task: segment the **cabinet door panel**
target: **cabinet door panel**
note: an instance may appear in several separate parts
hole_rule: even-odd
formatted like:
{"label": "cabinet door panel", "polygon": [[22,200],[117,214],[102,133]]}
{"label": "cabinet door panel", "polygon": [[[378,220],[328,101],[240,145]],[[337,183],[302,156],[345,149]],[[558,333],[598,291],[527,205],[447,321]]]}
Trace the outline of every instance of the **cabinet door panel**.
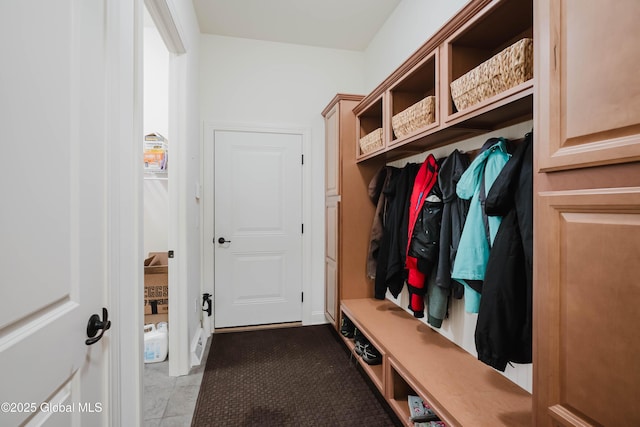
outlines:
{"label": "cabinet door panel", "polygon": [[326,257],[325,264],[325,312],[328,320],[335,325],[337,321],[338,299],[338,274],[336,262]]}
{"label": "cabinet door panel", "polygon": [[606,2],[595,0],[539,0],[534,3],[535,46],[534,143],[535,158],[534,199],[534,426],[640,425],[640,408],[632,396],[640,395],[640,376],[637,308],[640,304],[639,266],[640,254],[640,114],[640,53],[634,41],[640,39],[640,27],[636,22],[640,12],[640,2],[633,0]]}
{"label": "cabinet door panel", "polygon": [[593,421],[603,425],[638,425],[640,421],[640,407],[635,404],[636,396],[640,395],[640,366],[637,362],[640,344],[637,338],[638,317],[636,308],[640,302],[640,282],[631,279],[640,276],[640,187],[607,190],[552,192],[542,195],[540,215],[545,215],[547,257],[540,256],[535,271],[549,285],[536,291],[537,318],[541,329],[554,332],[545,336],[547,353],[539,359],[558,381],[553,385],[555,398],[549,408],[551,414],[561,425],[579,425],[576,420]]}
{"label": "cabinet door panel", "polygon": [[339,122],[339,105],[337,105],[329,112],[325,118],[326,159],[326,196],[334,196],[340,194],[340,159]]}
{"label": "cabinet door panel", "polygon": [[537,73],[539,90],[538,102],[552,101],[548,126],[543,126],[536,130],[544,133],[549,132],[548,138],[550,142],[548,149],[540,159],[540,167],[546,170],[554,170],[633,161],[640,159],[640,85],[640,59],[636,42],[640,39],[640,25],[636,22],[640,12],[640,3],[636,0],[622,0],[614,2],[604,2],[597,0],[563,0],[551,2],[544,1],[537,19],[548,25],[549,38],[543,37],[536,41],[536,60],[541,73]]}
{"label": "cabinet door panel", "polygon": [[339,203],[335,197],[330,200],[327,200],[326,205],[326,213],[325,211],[326,219],[326,257],[336,262],[338,261],[338,243],[340,230],[338,224],[338,205]]}

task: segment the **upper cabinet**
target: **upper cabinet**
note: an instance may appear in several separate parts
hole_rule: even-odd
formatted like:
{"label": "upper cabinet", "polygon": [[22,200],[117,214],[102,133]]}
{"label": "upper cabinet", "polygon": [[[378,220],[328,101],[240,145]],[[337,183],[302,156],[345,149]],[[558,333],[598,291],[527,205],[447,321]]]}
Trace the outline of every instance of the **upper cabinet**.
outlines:
{"label": "upper cabinet", "polygon": [[533,118],[533,8],[531,0],[471,1],[354,109],[358,123],[356,131],[359,142],[356,155],[358,161],[364,161],[373,157],[382,157],[386,160],[393,160]]}
{"label": "upper cabinet", "polygon": [[640,4],[637,0],[622,0],[611,2],[545,1],[539,5],[538,32],[550,35],[541,39],[537,47],[539,100],[551,103],[553,110],[542,110],[540,127],[546,141],[550,141],[539,158],[539,166],[546,171],[552,171],[640,161],[640,115],[640,75],[638,71],[640,64],[638,52]]}

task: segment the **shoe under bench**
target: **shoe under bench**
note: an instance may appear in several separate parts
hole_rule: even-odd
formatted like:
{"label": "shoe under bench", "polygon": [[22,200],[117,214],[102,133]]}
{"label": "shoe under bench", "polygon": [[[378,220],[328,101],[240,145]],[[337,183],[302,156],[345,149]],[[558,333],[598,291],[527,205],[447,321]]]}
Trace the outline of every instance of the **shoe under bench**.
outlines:
{"label": "shoe under bench", "polygon": [[[531,394],[473,356],[391,301],[364,298],[341,300],[341,315],[349,318],[360,332],[379,350],[382,356],[382,364],[370,366],[357,356],[359,363],[403,423],[408,426],[414,426],[409,419],[408,394],[418,395],[433,408],[440,418],[448,426],[510,426],[532,426],[532,398]],[[345,343],[355,355],[353,339],[342,337]]]}

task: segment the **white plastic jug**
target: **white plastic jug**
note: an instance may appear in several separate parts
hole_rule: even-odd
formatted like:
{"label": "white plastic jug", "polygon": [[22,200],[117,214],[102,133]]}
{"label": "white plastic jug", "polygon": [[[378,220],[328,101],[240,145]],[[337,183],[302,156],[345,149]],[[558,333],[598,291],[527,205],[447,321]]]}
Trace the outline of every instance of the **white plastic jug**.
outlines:
{"label": "white plastic jug", "polygon": [[166,359],[168,350],[168,326],[166,322],[159,322],[157,329],[155,324],[148,324],[144,326],[144,363],[152,363],[161,362]]}

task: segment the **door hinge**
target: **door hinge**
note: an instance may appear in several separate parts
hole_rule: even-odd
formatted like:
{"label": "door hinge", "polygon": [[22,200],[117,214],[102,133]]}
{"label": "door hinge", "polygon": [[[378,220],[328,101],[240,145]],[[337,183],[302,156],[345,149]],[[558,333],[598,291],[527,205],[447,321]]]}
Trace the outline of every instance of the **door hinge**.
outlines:
{"label": "door hinge", "polygon": [[168,258],[174,258],[174,252],[173,250],[169,250],[168,253]]}
{"label": "door hinge", "polygon": [[302,154],[301,157],[301,164],[304,165],[304,154]]}
{"label": "door hinge", "polygon": [[301,302],[304,302],[304,292],[301,292]]}
{"label": "door hinge", "polygon": [[301,224],[301,234],[305,233],[304,232],[304,224]]}

